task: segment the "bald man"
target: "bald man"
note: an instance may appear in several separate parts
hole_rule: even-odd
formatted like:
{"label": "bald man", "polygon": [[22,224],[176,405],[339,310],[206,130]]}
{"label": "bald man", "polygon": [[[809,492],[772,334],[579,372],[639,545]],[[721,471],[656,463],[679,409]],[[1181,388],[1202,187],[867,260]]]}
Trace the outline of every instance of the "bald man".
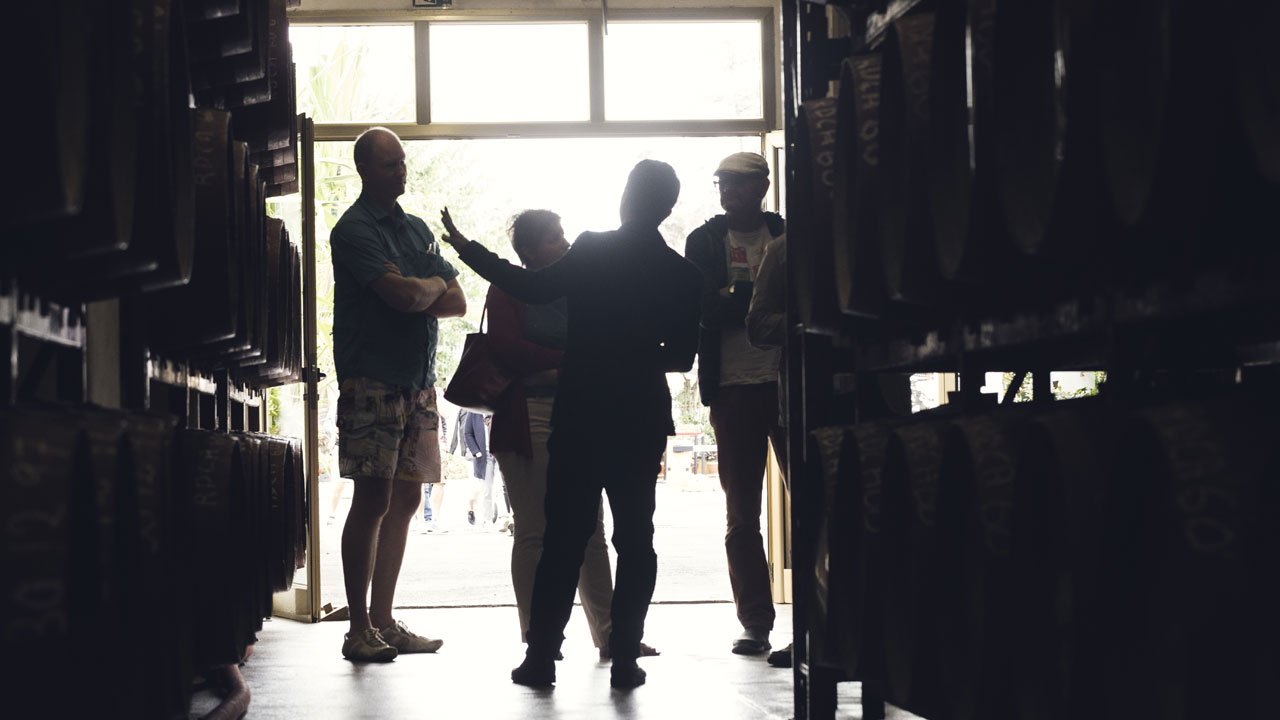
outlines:
{"label": "bald man", "polygon": [[405,548],[409,525],[422,497],[422,483],[439,483],[441,476],[435,379],[435,359],[439,318],[463,316],[467,300],[457,280],[457,270],[438,254],[434,237],[422,220],[403,211],[397,200],[405,192],[407,173],[404,148],[396,134],[384,128],[372,128],[355,140],[354,157],[363,192],[332,229],[331,242],[335,287],[334,310],[334,357],[340,388],[338,412],[340,474],[354,481],[354,494],[342,537],[342,557],[351,625],[341,652],[355,662],[388,662],[400,654],[435,652],[443,641],[419,636],[393,617],[393,600]]}

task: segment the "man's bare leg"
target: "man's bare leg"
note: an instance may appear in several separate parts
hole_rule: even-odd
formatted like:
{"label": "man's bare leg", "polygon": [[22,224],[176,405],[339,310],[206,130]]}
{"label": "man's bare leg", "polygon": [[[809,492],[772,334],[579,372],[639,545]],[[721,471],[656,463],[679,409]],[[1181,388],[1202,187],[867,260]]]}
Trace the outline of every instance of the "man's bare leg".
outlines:
{"label": "man's bare leg", "polygon": [[[350,631],[354,634],[372,627],[368,610],[367,597],[374,567],[379,535],[391,496],[392,479],[362,478],[354,483],[353,498],[343,530],[341,550],[346,594],[350,615]],[[401,554],[404,547],[401,541]]]}
{"label": "man's bare leg", "polygon": [[378,531],[372,577],[372,590],[368,616],[366,620],[373,622],[373,627],[381,629],[393,623],[393,599],[404,554],[409,526],[422,500],[422,486],[418,483],[403,481],[394,481],[391,488],[389,504]]}
{"label": "man's bare leg", "polygon": [[439,482],[434,485],[431,498],[432,512],[433,520],[439,525],[443,517],[440,513],[442,509],[445,490],[445,482]]}

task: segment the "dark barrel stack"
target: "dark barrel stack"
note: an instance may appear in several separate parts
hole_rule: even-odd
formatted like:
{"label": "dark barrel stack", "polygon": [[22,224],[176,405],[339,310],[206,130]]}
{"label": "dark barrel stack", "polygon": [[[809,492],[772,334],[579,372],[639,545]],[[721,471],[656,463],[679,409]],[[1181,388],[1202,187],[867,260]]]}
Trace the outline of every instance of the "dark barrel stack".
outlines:
{"label": "dark barrel stack", "polygon": [[[852,0],[783,3],[787,105],[792,338],[789,345],[791,458],[796,568],[797,717],[829,717],[835,678],[863,681],[865,698],[881,698],[931,720],[1177,719],[1269,716],[1267,689],[1280,663],[1276,551],[1280,522],[1280,230],[1273,213],[1280,200],[1280,12],[1272,2],[1045,0]],[[910,415],[875,406],[864,392],[879,374],[955,372],[958,386],[942,407]],[[986,372],[1031,373],[1034,401],[1000,406],[979,394]],[[1055,400],[1048,376],[1052,370],[1106,371],[1099,397]],[[831,373],[857,377],[858,392],[830,398]],[[834,106],[835,147],[822,137]]]}
{"label": "dark barrel stack", "polygon": [[[239,661],[271,608],[271,593],[290,588],[306,529],[299,524],[304,488],[297,442],[279,438],[176,429],[174,418],[145,413],[38,406],[0,412],[0,493],[6,530],[3,585],[6,648],[27,648],[32,662],[17,666],[14,686],[28,689],[9,698],[10,707],[23,716],[67,717],[96,712],[115,717],[172,717],[186,712],[194,672]],[[71,693],[62,683],[73,674],[87,684]]]}
{"label": "dark barrel stack", "polygon": [[1146,716],[1154,703],[1199,710],[1184,717],[1209,717],[1226,706],[1248,717],[1262,712],[1266,662],[1274,666],[1274,624],[1265,598],[1275,598],[1274,553],[1280,422],[1273,408],[1280,396],[1271,391],[1214,393],[1190,402],[1151,401],[1130,408],[1091,399],[1031,409],[1025,405],[971,416],[952,411],[904,422],[821,428],[813,431],[815,456],[822,457],[828,503],[818,531],[813,627],[823,629],[811,656],[882,688],[891,702],[928,718],[1061,718]]}
{"label": "dark barrel stack", "polygon": [[[78,397],[10,384],[0,415],[0,526],[5,528],[0,606],[9,674],[6,717],[84,717],[173,718],[188,714],[196,675],[241,662],[272,607],[274,593],[289,589],[306,560],[307,492],[300,441],[260,433],[266,417],[234,423],[231,396],[265,405],[264,389],[302,379],[302,254],[284,223],[268,216],[267,198],[297,191],[296,113],[286,0],[129,0],[98,2],[23,3],[3,53],[14,73],[10,96],[24,109],[10,145],[16,161],[11,196],[17,221],[0,247],[0,300],[34,316],[53,306],[78,323],[101,300],[112,315],[98,341],[119,346],[117,378],[120,410],[89,405],[81,376]],[[79,368],[63,362],[68,337],[17,339],[26,327],[14,321],[13,380],[54,356],[60,389],[69,367],[84,376],[89,350],[79,345]],[[155,401],[161,385],[223,406],[211,414]],[[179,368],[176,381],[152,368]],[[139,376],[142,392],[132,393],[127,379]]]}
{"label": "dark barrel stack", "polygon": [[904,320],[921,330],[948,326],[959,309],[998,311],[1001,306],[1041,307],[1086,289],[1132,289],[1155,274],[1184,274],[1224,261],[1228,250],[1255,255],[1270,245],[1223,230],[1265,217],[1256,207],[1238,208],[1245,196],[1252,205],[1275,203],[1277,84],[1271,44],[1257,39],[1277,22],[1273,8],[1232,2],[1237,13],[1201,13],[1194,2],[1173,0],[1115,3],[1082,0],[1000,4],[994,0],[922,0],[887,22],[830,72],[839,94],[801,102],[795,121],[792,222],[797,245],[797,307],[801,321],[828,329],[839,317]]}

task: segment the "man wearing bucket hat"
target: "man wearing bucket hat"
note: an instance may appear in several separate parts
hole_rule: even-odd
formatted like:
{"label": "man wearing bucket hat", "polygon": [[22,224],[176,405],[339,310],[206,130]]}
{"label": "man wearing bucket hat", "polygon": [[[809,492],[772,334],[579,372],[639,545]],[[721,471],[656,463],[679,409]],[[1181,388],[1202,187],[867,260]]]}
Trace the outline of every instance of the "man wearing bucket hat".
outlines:
{"label": "man wearing bucket hat", "polygon": [[710,407],[710,418],[716,436],[721,483],[726,496],[727,514],[726,553],[737,616],[745,631],[733,642],[733,653],[760,654],[770,650],[769,635],[775,620],[769,572],[760,525],[762,485],[770,438],[776,455],[783,459],[785,437],[778,419],[778,378],[779,348],[758,349],[748,342],[744,321],[766,245],[786,231],[783,217],[761,209],[769,184],[769,169],[764,157],[756,153],[738,152],[723,159],[714,173],[724,214],[712,218],[691,233],[686,241],[686,257],[703,272],[698,367],[699,388],[703,404]]}

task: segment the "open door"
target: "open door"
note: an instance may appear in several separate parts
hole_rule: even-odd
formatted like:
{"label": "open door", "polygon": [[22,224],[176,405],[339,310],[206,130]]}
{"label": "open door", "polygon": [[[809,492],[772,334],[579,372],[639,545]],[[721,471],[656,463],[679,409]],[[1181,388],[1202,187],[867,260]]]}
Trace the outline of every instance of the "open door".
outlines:
{"label": "open door", "polygon": [[[770,568],[772,595],[775,603],[791,603],[792,599],[790,500],[777,458],[770,447],[765,477],[767,526],[766,545]],[[772,131],[763,136],[762,153],[769,161],[771,174],[771,191],[766,197],[766,209],[776,212],[785,207],[785,134],[781,131]]]}
{"label": "open door", "polygon": [[308,529],[305,567],[297,574],[292,589],[276,594],[273,604],[273,615],[308,622],[320,620],[320,575],[318,523],[319,517],[318,459],[319,455],[318,428],[318,385],[320,378],[317,360],[317,287],[315,266],[316,258],[316,215],[314,165],[314,122],[305,115],[299,115],[297,122],[299,136],[299,154],[298,171],[300,175],[302,248],[303,258],[303,341],[304,363],[303,404],[303,440]]}

